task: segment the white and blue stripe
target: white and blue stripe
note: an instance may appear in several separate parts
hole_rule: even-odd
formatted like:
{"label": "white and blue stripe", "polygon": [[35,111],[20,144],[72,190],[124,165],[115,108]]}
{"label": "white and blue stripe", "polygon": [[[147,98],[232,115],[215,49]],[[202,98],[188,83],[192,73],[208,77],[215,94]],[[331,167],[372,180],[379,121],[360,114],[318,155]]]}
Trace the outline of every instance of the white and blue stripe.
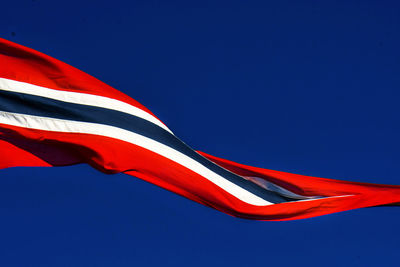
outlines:
{"label": "white and blue stripe", "polygon": [[14,126],[47,131],[90,134],[104,136],[124,141],[142,147],[167,158],[195,172],[210,181],[237,198],[251,205],[264,206],[283,202],[310,199],[307,197],[297,195],[285,189],[273,184],[268,187],[263,186],[251,179],[245,178],[232,173],[206,159],[193,150],[176,137],[165,125],[152,115],[127,103],[106,97],[88,94],[56,90],[7,79],[0,78],[0,123]]}

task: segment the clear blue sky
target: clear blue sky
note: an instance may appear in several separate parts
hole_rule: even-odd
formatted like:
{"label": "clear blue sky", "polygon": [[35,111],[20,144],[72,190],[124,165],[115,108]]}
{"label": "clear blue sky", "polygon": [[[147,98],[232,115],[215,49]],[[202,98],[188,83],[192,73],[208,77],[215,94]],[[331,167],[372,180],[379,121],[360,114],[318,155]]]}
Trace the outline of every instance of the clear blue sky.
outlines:
{"label": "clear blue sky", "polygon": [[[194,148],[250,165],[308,175],[349,180],[400,185],[400,126],[399,122],[400,106],[400,5],[394,1],[96,1],[16,1],[1,3],[0,36],[48,54],[81,69],[131,96],[149,108],[183,140]],[[61,168],[15,168],[0,171],[0,266],[314,266],[399,266],[400,208],[391,207],[369,208],[292,222],[259,222],[234,218],[185,199],[135,178],[123,175],[105,175],[84,165]]]}

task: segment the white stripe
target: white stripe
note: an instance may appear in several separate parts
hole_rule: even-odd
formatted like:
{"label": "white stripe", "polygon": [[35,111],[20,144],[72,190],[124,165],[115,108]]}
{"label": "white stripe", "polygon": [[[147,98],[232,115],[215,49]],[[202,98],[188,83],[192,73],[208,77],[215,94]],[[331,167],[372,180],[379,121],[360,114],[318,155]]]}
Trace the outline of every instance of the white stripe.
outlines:
{"label": "white stripe", "polygon": [[305,196],[297,194],[286,189],[278,185],[268,181],[262,178],[250,176],[242,176],[246,179],[260,186],[265,189],[270,191],[275,192],[285,197],[302,200],[303,199],[313,199],[320,198],[323,196]]}
{"label": "white stripe", "polygon": [[328,199],[337,198],[347,197],[356,196],[351,194],[349,195],[341,195],[337,196],[323,197],[312,199],[306,199],[290,202],[288,203],[300,202],[315,201]]}
{"label": "white stripe", "polygon": [[142,147],[167,158],[187,168],[200,175],[242,201],[252,205],[260,206],[264,206],[273,204],[257,196],[224,178],[191,158],[167,146],[156,141],[135,133],[116,127],[100,124],[65,120],[14,113],[4,112],[0,111],[0,123],[20,127],[57,132],[78,133],[90,134],[103,136],[121,140]]}
{"label": "white stripe", "polygon": [[65,102],[99,107],[118,111],[130,114],[139,117],[155,124],[173,134],[162,122],[150,114],[136,107],[121,101],[107,97],[83,93],[64,91],[56,90],[23,82],[2,78],[0,78],[0,90],[8,91],[27,94],[49,98]]}
{"label": "white stripe", "polygon": [[297,194],[284,188],[266,180],[262,178],[251,176],[241,176],[244,178],[250,181],[251,181],[267,190],[277,193],[285,197],[291,198],[294,199],[298,199],[297,201],[285,202],[288,203],[292,203],[309,201],[325,199],[346,197],[353,196],[355,195],[343,195],[326,197],[322,196],[305,196]]}

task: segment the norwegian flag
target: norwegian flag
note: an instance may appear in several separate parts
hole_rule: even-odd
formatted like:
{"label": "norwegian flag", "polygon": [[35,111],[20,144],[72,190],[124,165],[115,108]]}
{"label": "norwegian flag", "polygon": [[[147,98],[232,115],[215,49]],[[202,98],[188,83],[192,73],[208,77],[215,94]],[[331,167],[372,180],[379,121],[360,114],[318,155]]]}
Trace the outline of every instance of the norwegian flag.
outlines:
{"label": "norwegian flag", "polygon": [[63,166],[81,163],[86,163],[105,173],[124,173],[137,177],[205,205],[237,217],[262,220],[288,220],[305,218],[363,207],[383,205],[397,205],[400,201],[400,186],[383,185],[351,182],[298,175],[243,165],[193,150],[175,136],[172,131],[145,107],[130,97],[87,74],[62,62],[34,50],[0,38],[0,168],[20,166]]}

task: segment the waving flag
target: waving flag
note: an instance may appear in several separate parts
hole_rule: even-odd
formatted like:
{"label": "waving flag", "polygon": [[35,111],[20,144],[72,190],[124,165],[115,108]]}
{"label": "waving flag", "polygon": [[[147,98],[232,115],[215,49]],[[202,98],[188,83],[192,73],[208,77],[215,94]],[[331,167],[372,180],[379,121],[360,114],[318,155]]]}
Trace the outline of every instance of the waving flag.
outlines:
{"label": "waving flag", "polygon": [[394,205],[400,202],[400,186],[381,185],[350,182],[305,176],[247,166],[193,150],[175,136],[172,131],[145,107],[128,96],[85,73],[66,64],[34,50],[0,38],[0,168],[20,166],[63,166],[81,163],[86,163],[105,173],[124,173],[137,177],[183,196],[231,215],[250,219],[269,220],[285,220],[305,218],[357,208],[389,204]]}

